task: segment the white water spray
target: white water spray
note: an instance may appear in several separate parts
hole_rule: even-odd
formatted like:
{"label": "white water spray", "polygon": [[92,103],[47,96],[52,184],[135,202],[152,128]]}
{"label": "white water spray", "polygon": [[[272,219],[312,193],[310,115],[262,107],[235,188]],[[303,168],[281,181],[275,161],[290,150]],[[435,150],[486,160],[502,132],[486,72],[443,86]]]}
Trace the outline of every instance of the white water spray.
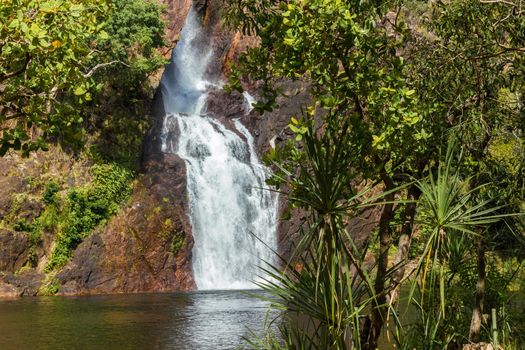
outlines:
{"label": "white water spray", "polygon": [[263,261],[272,261],[272,249],[276,249],[276,226],[277,198],[264,183],[269,171],[259,162],[254,149],[252,136],[238,120],[233,121],[237,132],[228,129],[216,120],[205,115],[206,87],[214,84],[205,80],[211,50],[204,37],[197,14],[191,10],[181,34],[181,40],[174,51],[171,63],[167,68],[161,82],[165,110],[167,114],[164,121],[162,137],[162,152],[176,153],[184,160],[187,168],[187,184],[190,206],[190,217],[195,244],[193,250],[193,269],[195,281],[199,289],[242,289],[254,287],[252,281],[257,280],[258,266]]}
{"label": "white water spray", "polygon": [[245,102],[245,109],[247,114],[251,112],[254,108],[254,104],[257,102],[253,96],[248,93],[250,92],[245,91],[244,90],[243,95]]}

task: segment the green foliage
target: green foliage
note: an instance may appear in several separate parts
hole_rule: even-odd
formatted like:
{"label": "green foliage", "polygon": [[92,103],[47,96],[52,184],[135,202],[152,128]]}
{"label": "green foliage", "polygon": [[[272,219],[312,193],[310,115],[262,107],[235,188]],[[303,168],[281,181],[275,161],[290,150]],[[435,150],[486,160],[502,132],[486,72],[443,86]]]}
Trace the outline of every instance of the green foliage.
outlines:
{"label": "green foliage", "polygon": [[[150,122],[146,105],[146,101],[142,104],[134,105],[138,109],[132,111],[125,109],[132,106],[115,108],[110,114],[105,115],[103,122],[95,127],[97,131],[93,136],[93,143],[86,152],[96,163],[113,162],[135,172],[139,169],[141,153],[145,135],[150,126]],[[137,117],[131,116],[137,115]]]}
{"label": "green foliage", "polygon": [[[179,231],[174,227],[172,219],[166,218],[162,224],[160,232],[158,234],[160,238],[169,243],[169,251],[176,257],[180,253],[186,242],[186,238],[183,231]],[[160,207],[155,207],[152,214],[146,217],[147,221],[153,220],[156,216],[160,214],[163,208],[159,206]],[[163,198],[163,202],[165,203],[169,202],[169,198]],[[131,231],[136,234],[135,230]]]}
{"label": "green foliage", "polygon": [[42,232],[39,217],[32,223],[28,223],[27,220],[23,219],[18,220],[13,226],[13,230],[21,232],[26,232],[28,235],[29,246],[27,266],[33,267],[36,266],[38,258],[36,249],[41,240],[41,236]]}
{"label": "green foliage", "polygon": [[63,221],[59,223],[59,231],[56,237],[55,243],[50,260],[46,267],[47,272],[57,269],[65,265],[70,259],[72,250],[86,237],[90,234],[95,227],[117,213],[120,204],[130,196],[131,192],[130,181],[132,177],[131,172],[115,164],[93,165],[91,170],[92,182],[89,186],[83,188],[70,190],[67,194],[66,203],[62,213]]}
{"label": "green foliage", "polygon": [[[122,88],[140,89],[148,74],[152,73],[166,62],[156,49],[165,45],[164,36],[164,24],[161,18],[161,9],[156,2],[148,0],[112,0],[112,13],[104,25],[104,29],[107,33],[106,37],[97,43],[97,49],[107,55],[107,60],[118,60],[126,66],[124,70],[122,65],[111,67],[103,73],[108,75],[102,78],[108,80],[113,88],[118,85]],[[127,94],[130,91],[121,91]]]}
{"label": "green foliage", "polygon": [[[265,157],[277,171],[271,182],[287,194],[291,206],[302,208],[312,215],[297,250],[305,254],[304,246],[313,247],[307,262],[323,261],[315,271],[317,280],[307,288],[300,287],[304,277],[295,274],[289,283],[278,272],[268,271],[283,287],[275,286],[275,294],[285,300],[284,310],[300,298],[307,300],[313,294],[322,299],[323,277],[332,257],[342,264],[337,252],[351,246],[351,238],[334,242],[330,251],[322,240],[339,231],[334,216],[352,215],[346,206],[355,195],[353,183],[380,184],[375,190],[383,194],[376,199],[383,207],[377,235],[368,236],[370,246],[376,246],[374,267],[363,266],[358,259],[367,249],[355,250],[351,263],[357,278],[368,281],[363,271],[376,275],[368,296],[373,300],[364,325],[352,324],[350,329],[362,331],[365,340],[360,344],[352,337],[355,348],[374,349],[382,327],[393,316],[399,288],[407,278],[405,268],[410,251],[418,263],[410,296],[419,313],[417,333],[424,334],[416,348],[460,347],[467,342],[467,331],[474,335],[475,321],[469,327],[468,316],[463,318],[461,326],[444,330],[458,314],[449,312],[459,305],[449,286],[464,267],[468,267],[469,276],[483,281],[483,257],[496,253],[516,256],[523,245],[524,222],[522,218],[511,216],[525,209],[523,174],[524,105],[525,17],[518,2],[508,1],[481,2],[476,0],[418,2],[388,1],[322,1],[228,0],[225,11],[226,20],[235,28],[260,38],[258,47],[247,49],[232,70],[228,89],[241,91],[244,79],[261,82],[260,100],[255,107],[262,113],[275,109],[283,79],[304,81],[310,89],[312,101],[301,117],[293,116],[289,127],[296,139],[282,144]],[[308,348],[304,343],[320,348],[321,333],[308,332],[306,338],[297,335],[300,329],[285,321],[284,340],[292,333],[292,343],[285,343],[284,348]],[[478,288],[476,301],[472,296],[478,283],[460,286],[471,298],[468,304],[472,311],[483,303],[483,287]],[[321,315],[314,324],[328,324],[332,343],[322,343],[325,348],[340,349],[338,326],[324,321]],[[454,136],[458,139],[460,156],[443,159],[440,152]],[[316,300],[293,310],[310,318]],[[279,348],[270,336],[267,343],[252,341],[254,348]],[[399,244],[394,262],[389,256],[394,241]],[[332,274],[328,280],[336,286],[340,277]],[[345,303],[334,292],[330,302]],[[417,226],[419,244],[412,239]],[[462,246],[471,251],[463,255]],[[489,283],[500,283],[491,277]]]}
{"label": "green foliage", "polygon": [[[82,118],[78,111],[85,102],[91,99],[89,91],[94,82],[85,76],[86,62],[92,50],[91,43],[106,35],[99,21],[109,9],[107,3],[101,0],[81,1],[63,1],[55,0],[45,1],[19,0],[3,2],[0,8],[0,21],[4,24],[0,33],[0,82],[2,86],[2,93],[0,97],[0,123],[3,127],[1,136],[0,155],[4,155],[9,149],[22,150],[24,154],[37,149],[46,149],[46,140],[55,136],[72,137],[81,132]],[[29,136],[33,126],[40,130],[34,139]]]}
{"label": "green foliage", "polygon": [[147,76],[165,63],[156,49],[164,45],[162,38],[164,25],[160,18],[160,9],[155,2],[146,0],[120,1],[99,0],[77,1],[48,0],[44,1],[19,0],[2,3],[0,10],[0,23],[7,23],[0,31],[0,81],[2,88],[0,99],[0,122],[2,126],[0,138],[0,157],[10,149],[21,150],[24,155],[38,149],[47,149],[49,141],[58,140],[70,146],[79,147],[85,142],[85,122],[99,115],[101,110],[112,110],[125,105],[120,101],[125,100],[132,106],[144,104],[143,92],[147,85]]}
{"label": "green foliage", "polygon": [[43,231],[48,232],[54,232],[58,223],[61,218],[61,210],[60,203],[57,197],[56,201],[47,205],[44,210],[36,220],[36,226]]}
{"label": "green foliage", "polygon": [[167,62],[157,50],[166,45],[163,38],[164,24],[161,19],[161,9],[155,1],[145,0],[126,1],[119,0],[113,2],[114,9],[105,26],[108,36],[105,40],[100,41],[97,48],[105,58],[99,60],[122,63],[108,66],[93,75],[100,84],[104,83],[104,87],[94,98],[98,103],[91,112],[93,116],[89,121],[93,129],[92,142],[89,153],[93,158],[107,162],[115,162],[133,171],[138,169],[144,136],[150,125],[149,119],[153,89],[148,82],[148,77]]}
{"label": "green foliage", "polygon": [[55,203],[56,199],[56,195],[60,189],[60,187],[57,183],[53,181],[50,181],[45,184],[44,191],[42,197],[44,203],[48,205],[53,204]]}
{"label": "green foliage", "polygon": [[55,233],[57,226],[61,219],[61,214],[58,200],[54,198],[53,202],[47,204],[40,216],[34,220],[33,224],[30,231],[27,231],[29,235],[29,241],[30,245],[28,261],[28,266],[35,267],[38,263],[37,248],[39,244],[41,244],[42,235],[44,232]]}
{"label": "green foliage", "polygon": [[[468,263],[468,258],[466,262],[458,271],[446,270],[447,289],[445,294],[447,318],[442,317],[439,298],[438,287],[427,290],[426,303],[415,302],[411,304],[402,312],[412,316],[411,320],[404,325],[404,329],[398,333],[401,337],[398,341],[399,348],[408,350],[417,349],[461,349],[463,344],[468,343],[466,336],[469,332],[471,317],[471,311],[473,307],[472,292],[475,288],[477,276],[473,271],[473,263]],[[487,285],[485,305],[488,315],[493,307],[497,310],[497,322],[500,335],[500,344],[506,349],[521,349],[525,341],[522,331],[522,321],[524,315],[519,306],[523,296],[510,289],[509,277],[517,273],[516,266],[522,265],[515,262],[501,263],[496,256],[491,256],[487,272]],[[492,335],[488,322],[482,329],[484,339],[491,339]],[[464,246],[465,250],[464,255],[469,255],[468,246]]]}
{"label": "green foliage", "polygon": [[351,185],[354,179],[352,149],[347,146],[352,137],[348,128],[340,130],[337,114],[325,120],[325,129],[323,133],[317,133],[318,128],[309,111],[303,118],[292,122],[295,129],[301,137],[296,139],[300,147],[287,149],[290,153],[285,162],[274,164],[278,169],[272,181],[291,190],[286,194],[293,205],[304,209],[307,222],[306,228],[299,231],[300,239],[290,261],[286,261],[284,269],[276,266],[263,269],[267,278],[260,286],[272,296],[269,300],[273,308],[283,311],[280,330],[284,344],[279,344],[270,329],[265,339],[247,338],[248,343],[255,349],[344,349],[361,348],[365,346],[361,318],[363,313],[377,304],[376,294],[369,269],[364,264],[367,249],[363,242],[355,242],[357,235],[345,223],[363,209],[383,199],[384,195],[371,196],[368,187],[360,191]]}
{"label": "green foliage", "polygon": [[56,195],[59,189],[59,185],[52,181],[51,181],[46,184],[43,195],[44,208],[40,215],[31,222],[29,222],[25,219],[19,219],[13,224],[13,228],[15,231],[26,232],[29,238],[29,249],[27,267],[34,267],[38,264],[37,247],[41,242],[42,232],[53,232],[59,220],[59,204]]}
{"label": "green foliage", "polygon": [[106,201],[109,214],[114,214],[116,211],[115,203],[120,203],[129,197],[131,193],[131,188],[129,183],[133,175],[130,171],[115,164],[103,164],[99,165],[95,165],[91,168],[92,180],[92,187],[90,195],[96,200]]}
{"label": "green foliage", "polygon": [[56,294],[59,290],[61,285],[57,277],[52,274],[51,274],[47,276],[46,277],[44,281],[40,287],[38,291],[38,295],[45,296],[52,296]]}
{"label": "green foliage", "polygon": [[128,170],[115,164],[98,164],[91,167],[92,182],[85,187],[69,189],[65,199],[59,194],[60,186],[54,181],[47,182],[43,189],[42,199],[45,205],[44,209],[37,218],[30,222],[25,219],[20,219],[13,224],[14,230],[26,232],[29,237],[29,249],[28,266],[35,267],[38,262],[37,250],[44,232],[56,234],[55,245],[49,262],[46,268],[46,273],[64,265],[69,260],[71,252],[96,226],[118,212],[119,207],[131,194],[130,181],[134,175]]}
{"label": "green foliage", "polygon": [[496,1],[488,4],[473,0],[462,0],[449,3],[441,2],[432,3],[418,22],[419,27],[432,35],[423,36],[417,31],[409,43],[413,46],[408,62],[409,80],[417,92],[423,108],[436,126],[432,127],[440,133],[449,133],[447,129],[454,128],[459,137],[471,165],[475,166],[482,159],[494,136],[504,130],[513,134],[514,139],[522,137],[524,123],[520,104],[523,97],[523,70],[519,68],[523,63],[523,49],[525,42],[519,28],[524,26],[523,14],[515,14],[512,2]]}
{"label": "green foliage", "polygon": [[26,219],[21,219],[14,223],[13,228],[15,231],[22,232],[29,232],[33,230],[33,226],[29,223],[28,223]]}
{"label": "green foliage", "polygon": [[38,261],[37,248],[41,241],[42,233],[42,232],[39,226],[35,226],[31,231],[28,231],[29,237],[29,246],[27,266],[34,267],[37,265]]}
{"label": "green foliage", "polygon": [[[376,22],[377,10],[375,2],[369,1],[350,2],[330,1],[291,2],[287,3],[276,1],[230,1],[227,15],[230,22],[246,25],[248,30],[260,36],[261,46],[247,51],[240,59],[239,66],[234,68],[232,88],[240,89],[240,79],[234,78],[240,75],[255,80],[261,80],[266,84],[258,107],[262,111],[273,108],[278,91],[279,81],[284,77],[291,79],[303,79],[311,83],[315,109],[323,109],[330,118],[338,114],[341,129],[350,128],[352,137],[349,141],[362,155],[361,170],[371,177],[375,177],[381,165],[391,168],[401,163],[409,169],[419,152],[424,152],[431,133],[427,128],[425,118],[418,110],[415,92],[406,81],[404,59],[395,54],[405,40],[407,26],[400,21],[395,23],[396,39],[391,36],[385,26],[379,26]],[[266,12],[264,17],[252,12],[261,8]]]}
{"label": "green foliage", "polygon": [[175,256],[177,256],[180,251],[181,251],[185,244],[185,238],[184,233],[181,233],[177,232],[175,233],[174,233],[171,240],[170,245],[169,251]]}

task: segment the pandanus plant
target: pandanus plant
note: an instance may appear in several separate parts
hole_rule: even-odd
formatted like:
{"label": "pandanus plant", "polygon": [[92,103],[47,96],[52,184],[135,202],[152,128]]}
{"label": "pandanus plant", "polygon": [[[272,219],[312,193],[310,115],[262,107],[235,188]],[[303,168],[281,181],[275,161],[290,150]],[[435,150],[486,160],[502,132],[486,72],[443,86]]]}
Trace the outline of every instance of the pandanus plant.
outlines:
{"label": "pandanus plant", "polygon": [[[282,161],[274,164],[278,168],[274,178],[287,190],[285,194],[293,206],[300,207],[305,213],[306,219],[300,232],[300,239],[290,260],[281,259],[282,264],[274,266],[267,264],[262,269],[263,281],[258,285],[269,294],[267,298],[272,308],[280,310],[279,322],[270,324],[265,338],[259,338],[254,334],[246,339],[253,349],[307,349],[332,350],[364,349],[368,347],[364,323],[365,315],[375,308],[388,308],[396,316],[396,305],[378,305],[379,296],[389,294],[389,285],[378,291],[371,277],[377,267],[366,258],[368,247],[367,242],[357,242],[348,221],[358,216],[363,209],[387,204],[390,193],[403,191],[400,187],[374,195],[370,188],[357,189],[353,170],[356,151],[349,141],[349,126],[335,115],[325,118],[326,124],[321,128],[316,128],[312,112],[300,121],[293,120],[291,126],[301,144],[289,148],[288,163]],[[422,193],[417,206],[420,210],[419,225],[427,227],[429,233],[413,274],[409,298],[423,311],[427,294],[439,292],[440,310],[437,323],[432,321],[422,313],[419,322],[425,323],[424,340],[429,340],[425,348],[433,348],[433,337],[437,337],[437,325],[445,316],[445,274],[443,258],[452,241],[451,234],[474,240],[479,237],[482,228],[504,218],[497,211],[502,207],[490,206],[491,200],[479,200],[477,194],[485,185],[472,186],[472,182],[462,177],[456,163],[461,157],[452,143],[448,148],[445,159],[436,166],[435,173],[424,179],[413,180]],[[390,274],[401,266],[395,266],[388,270]],[[396,204],[404,202],[396,199]],[[416,297],[416,288],[420,291]]]}
{"label": "pandanus plant", "polygon": [[258,285],[269,294],[272,307],[281,310],[280,337],[268,335],[264,338],[250,337],[246,340],[254,349],[342,349],[360,349],[363,341],[361,334],[362,323],[361,319],[365,309],[370,309],[376,297],[370,272],[373,267],[366,264],[367,243],[357,242],[348,225],[348,220],[357,216],[359,212],[381,200],[381,196],[372,195],[368,187],[358,191],[354,185],[355,178],[352,169],[354,156],[348,141],[349,126],[343,122],[341,126],[336,116],[331,116],[321,130],[316,129],[314,119],[307,116],[301,121],[293,120],[291,126],[303,148],[293,147],[290,152],[291,164],[276,163],[277,171],[274,178],[290,191],[286,194],[291,203],[305,211],[306,220],[300,232],[300,239],[290,259],[281,259],[284,266],[270,266],[262,269],[264,282]]}
{"label": "pandanus plant", "polygon": [[[484,233],[489,226],[501,220],[518,214],[502,214],[503,205],[494,205],[494,199],[482,199],[481,192],[491,183],[477,184],[476,175],[465,178],[461,172],[462,154],[458,151],[455,143],[450,141],[444,161],[438,163],[436,171],[425,179],[415,180],[421,192],[418,223],[425,232],[425,243],[417,263],[408,298],[419,312],[419,322],[423,329],[419,336],[422,342],[419,346],[426,349],[446,347],[452,336],[447,339],[439,339],[438,329],[447,316],[445,295],[447,286],[446,275],[447,269],[453,272],[464,256],[459,250],[468,246],[477,246],[478,250],[483,249],[485,238]],[[485,265],[484,256],[477,256],[477,274],[476,299],[474,305],[470,330],[470,340],[478,341],[472,337],[480,332],[485,284]],[[437,302],[436,308],[438,312],[432,313],[433,305],[424,305]]]}

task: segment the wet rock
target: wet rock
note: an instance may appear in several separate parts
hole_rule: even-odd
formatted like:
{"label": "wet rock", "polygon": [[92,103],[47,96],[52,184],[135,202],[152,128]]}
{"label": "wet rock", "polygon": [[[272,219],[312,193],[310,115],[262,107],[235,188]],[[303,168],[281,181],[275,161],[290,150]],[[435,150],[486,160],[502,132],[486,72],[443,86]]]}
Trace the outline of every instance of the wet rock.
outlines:
{"label": "wet rock", "polygon": [[[256,148],[260,154],[265,154],[272,148],[287,140],[291,139],[295,136],[288,127],[291,117],[300,117],[302,112],[311,102],[308,83],[300,81],[292,81],[284,80],[279,83],[279,87],[284,95],[278,97],[276,101],[279,107],[271,112],[266,112],[260,116],[257,111],[253,110],[249,114],[242,116],[241,121],[250,131],[253,134],[257,133],[260,135],[254,139]],[[250,92],[257,101],[258,95],[256,91]]]}
{"label": "wet rock", "polygon": [[193,5],[196,10],[201,16],[205,16],[206,14],[207,9],[208,11],[209,1],[207,0],[194,0],[193,3]]}
{"label": "wet rock", "polygon": [[234,118],[239,118],[243,116],[246,112],[244,96],[237,92],[228,93],[221,89],[214,89],[209,91],[207,97],[206,112],[211,115],[216,116],[221,116],[229,119]]}

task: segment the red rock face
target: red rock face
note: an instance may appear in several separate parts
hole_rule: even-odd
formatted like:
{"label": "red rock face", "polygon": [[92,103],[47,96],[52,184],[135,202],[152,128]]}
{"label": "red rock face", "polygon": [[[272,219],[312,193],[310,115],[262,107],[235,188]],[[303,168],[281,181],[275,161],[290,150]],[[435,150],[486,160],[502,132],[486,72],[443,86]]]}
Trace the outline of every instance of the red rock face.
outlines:
{"label": "red rock face", "polygon": [[[152,129],[145,143],[143,159],[143,174],[135,182],[129,203],[114,217],[84,240],[73,253],[71,261],[53,277],[59,284],[59,295],[86,294],[188,290],[195,288],[191,268],[191,251],[193,243],[188,215],[186,191],[186,175],[184,162],[178,156],[161,154],[158,137],[163,115],[161,99],[156,98],[153,110],[155,117]],[[63,178],[65,174],[76,174],[65,181],[72,187],[89,182],[89,162],[76,162],[73,157],[53,151],[38,153],[25,160],[18,157],[0,157],[0,222],[8,219],[10,215],[30,221],[39,215],[42,209],[41,199],[42,185],[29,190],[29,180],[34,179],[42,182],[55,178]],[[42,272],[52,249],[54,236],[44,232],[43,243],[37,247],[38,265],[35,269],[23,268],[27,261],[29,253],[28,233],[0,229],[0,297],[38,294],[47,277]],[[166,33],[168,41],[173,44],[166,48],[164,54],[169,57],[192,4],[192,0],[176,1],[160,1],[167,6],[166,18],[168,22]],[[14,199],[19,192],[25,196],[15,208]],[[48,178],[41,178],[40,173],[45,173]]]}
{"label": "red rock face", "polygon": [[148,172],[138,180],[131,198],[131,205],[123,210],[104,227],[84,240],[76,250],[73,259],[56,275],[61,285],[59,294],[69,295],[74,294],[125,293],[140,292],[163,292],[179,290],[190,290],[195,288],[191,271],[191,250],[193,243],[187,212],[186,187],[186,176],[184,162],[176,155],[164,155],[154,159],[149,159],[147,164]]}
{"label": "red rock face", "polygon": [[171,44],[165,51],[165,56],[170,58],[171,54],[171,50],[176,44],[178,40],[179,34],[183,26],[187,15],[192,5],[192,0],[159,0],[159,3],[166,7],[166,13],[164,17],[166,24],[166,37],[167,41]]}
{"label": "red rock face", "polygon": [[[148,171],[136,179],[133,185],[133,193],[127,205],[104,225],[98,228],[77,247],[70,262],[53,277],[42,272],[51,252],[54,235],[44,231],[42,242],[35,248],[39,264],[34,268],[25,267],[30,254],[29,233],[17,232],[7,228],[0,229],[0,297],[9,297],[25,295],[34,295],[45,292],[43,288],[51,277],[59,287],[58,293],[66,295],[135,292],[153,292],[195,289],[191,269],[191,251],[193,243],[188,215],[186,192],[186,176],[184,162],[175,155],[152,153],[145,157],[144,168]],[[50,178],[63,177],[72,174],[71,178],[64,180],[73,187],[83,185],[89,178],[89,164],[74,163],[73,159],[54,150],[33,155],[28,160],[16,157],[0,158],[1,183],[10,185],[0,187],[0,220],[9,226],[13,220],[21,218],[29,222],[41,212],[42,182]],[[43,172],[43,178],[38,177]]]}

